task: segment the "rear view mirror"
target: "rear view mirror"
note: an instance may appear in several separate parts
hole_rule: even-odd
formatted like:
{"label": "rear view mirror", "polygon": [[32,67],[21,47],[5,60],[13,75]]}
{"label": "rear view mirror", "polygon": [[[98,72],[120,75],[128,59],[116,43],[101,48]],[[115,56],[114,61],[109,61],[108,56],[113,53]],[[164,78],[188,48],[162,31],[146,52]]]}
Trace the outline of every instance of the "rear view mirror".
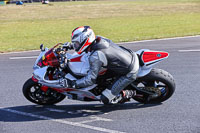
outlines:
{"label": "rear view mirror", "polygon": [[40,50],[43,51],[45,51],[43,44],[40,45]]}

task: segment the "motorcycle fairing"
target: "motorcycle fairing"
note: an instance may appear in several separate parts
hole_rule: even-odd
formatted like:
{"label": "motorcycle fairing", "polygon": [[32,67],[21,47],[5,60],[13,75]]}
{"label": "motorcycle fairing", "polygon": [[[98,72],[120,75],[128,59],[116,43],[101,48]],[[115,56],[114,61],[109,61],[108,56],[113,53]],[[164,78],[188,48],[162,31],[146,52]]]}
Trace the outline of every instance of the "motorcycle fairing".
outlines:
{"label": "motorcycle fairing", "polygon": [[138,56],[140,62],[140,66],[139,71],[137,76],[140,77],[142,77],[148,74],[151,70],[153,66],[154,65],[163,60],[167,58],[168,58],[169,54],[170,53],[159,51],[151,51],[148,49],[142,49],[136,52]]}
{"label": "motorcycle fairing", "polygon": [[54,67],[58,67],[59,65],[59,61],[54,52],[53,53],[53,48],[51,49],[45,53],[46,54],[42,57],[41,62],[37,62],[40,63],[37,65],[42,66],[42,64],[45,66],[49,66],[47,65]]}
{"label": "motorcycle fairing", "polygon": [[44,48],[46,49],[40,53],[34,64],[33,69],[35,70],[39,68],[41,68],[37,65],[39,61],[42,57],[43,57],[48,50],[48,48]]}
{"label": "motorcycle fairing", "polygon": [[146,65],[147,66],[154,63],[155,61],[155,63],[168,57],[169,54],[166,52],[152,51],[145,51],[144,53],[143,51],[142,58],[143,61]]}
{"label": "motorcycle fairing", "polygon": [[[100,96],[96,96],[92,93],[88,90],[90,90],[96,87],[98,85],[96,84],[93,85],[85,88],[71,90],[70,92],[69,90],[67,95],[71,94],[75,95],[73,94],[77,95],[77,100],[84,100],[85,97],[86,99],[86,97],[90,99],[96,100],[100,100]],[[65,92],[62,93],[65,94]]]}
{"label": "motorcycle fairing", "polygon": [[[69,97],[73,95],[69,95],[72,94],[77,96],[77,100],[84,100],[85,96],[86,97],[90,99],[96,100],[100,100],[100,96],[95,96],[92,92],[91,94],[90,90],[95,88],[98,85],[96,84],[95,84],[91,86],[84,88],[79,89],[71,88],[65,88],[62,86],[61,85],[59,80],[49,80],[45,78],[47,78],[46,74],[48,67],[49,66],[45,66],[45,67],[38,69],[34,70],[33,77],[33,78],[37,80],[37,82],[41,84],[45,87],[47,88],[51,88]],[[78,80],[72,75],[68,73],[69,74],[66,74],[65,78],[72,80]]]}
{"label": "motorcycle fairing", "polygon": [[[45,48],[43,51],[41,48],[41,52],[40,54],[36,60],[33,67],[34,70],[44,66],[48,66],[49,65],[55,67],[53,66],[57,66],[59,65],[58,60],[56,57],[55,52],[54,54],[53,50],[60,45],[62,44],[60,43],[57,44],[53,47],[51,49]],[[42,47],[44,46],[42,45],[41,45]]]}
{"label": "motorcycle fairing", "polygon": [[84,101],[85,98],[87,98],[98,101],[100,100],[100,96],[96,96],[92,93],[88,90],[90,90],[96,87],[97,85],[95,84],[86,88],[77,89],[71,88],[52,88],[53,90],[57,90],[56,91],[61,93],[67,96],[69,97],[67,98],[73,99],[74,95],[76,95],[76,98],[74,99]]}
{"label": "motorcycle fairing", "polygon": [[59,80],[49,80],[46,76],[47,71],[48,67],[49,66],[47,66],[34,70],[33,75],[34,78],[38,80],[38,84],[39,83],[45,86],[50,86],[54,88],[63,88],[63,86],[61,85]]}

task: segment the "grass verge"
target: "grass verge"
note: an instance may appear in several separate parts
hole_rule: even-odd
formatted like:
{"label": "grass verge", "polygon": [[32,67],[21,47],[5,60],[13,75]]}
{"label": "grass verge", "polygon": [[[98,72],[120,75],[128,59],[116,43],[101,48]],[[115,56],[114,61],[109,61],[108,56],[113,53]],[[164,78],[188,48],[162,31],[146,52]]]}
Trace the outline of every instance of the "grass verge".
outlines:
{"label": "grass verge", "polygon": [[170,37],[194,35],[200,34],[200,0],[133,0],[135,1],[127,0],[108,1],[97,1],[63,2],[52,3],[48,5],[43,5],[39,3],[27,4],[23,6],[10,5],[0,6],[0,52],[17,51],[38,49],[39,45],[44,42],[45,46],[50,47],[56,43],[70,41],[71,32],[75,27],[85,25],[90,25],[94,30],[97,35],[101,35],[111,39],[115,42],[123,42],[139,40],[162,38]]}

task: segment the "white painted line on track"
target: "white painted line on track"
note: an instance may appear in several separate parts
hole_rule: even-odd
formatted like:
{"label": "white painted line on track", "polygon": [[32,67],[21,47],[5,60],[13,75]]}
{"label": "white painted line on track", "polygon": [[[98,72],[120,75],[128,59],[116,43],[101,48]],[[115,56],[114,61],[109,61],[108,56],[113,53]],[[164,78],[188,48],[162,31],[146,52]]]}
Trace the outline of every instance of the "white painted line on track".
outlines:
{"label": "white painted line on track", "polygon": [[50,108],[44,108],[47,109],[49,111],[62,113],[67,111],[63,110],[62,110]]}
{"label": "white painted line on track", "polygon": [[113,121],[113,120],[106,118],[99,117],[95,116],[91,116],[93,117],[89,117],[97,120],[106,121]]}
{"label": "white painted line on track", "polygon": [[79,122],[78,123],[82,124],[94,122],[99,120],[93,119],[91,120],[87,120]]}
{"label": "white painted line on track", "polygon": [[29,56],[25,57],[10,57],[9,59],[13,60],[22,59],[34,59],[38,57],[39,56]]}
{"label": "white painted line on track", "polygon": [[41,50],[28,50],[30,51],[26,51],[14,52],[10,52],[4,53],[0,53],[0,55],[9,54],[17,54],[26,53],[35,52],[39,52]]}
{"label": "white painted line on track", "polygon": [[200,49],[195,49],[193,50],[177,50],[180,52],[200,52]]}
{"label": "white painted line on track", "polygon": [[81,111],[89,113],[98,113],[100,111],[98,110],[81,110]]}
{"label": "white painted line on track", "polygon": [[103,132],[112,133],[124,133],[126,132],[122,132],[115,130],[108,129],[99,127],[92,126],[80,123],[67,121],[66,120],[56,119],[53,118],[40,115],[38,115],[30,113],[23,112],[11,109],[5,108],[3,108],[1,106],[0,110],[1,110],[13,113],[20,115],[31,117],[39,119],[49,120],[55,122],[64,124],[78,127],[90,129]]}
{"label": "white painted line on track", "polygon": [[105,118],[95,116],[91,116],[93,117],[89,117],[93,120],[87,120],[79,122],[79,123],[84,124],[82,123],[87,123],[97,121],[105,121],[109,122],[113,121],[113,120]]}
{"label": "white painted line on track", "polygon": [[156,39],[148,40],[134,41],[130,42],[126,42],[116,43],[120,45],[121,44],[127,44],[134,43],[132,44],[137,43],[149,42],[156,41],[161,41],[172,40],[185,39],[191,38],[200,37],[200,35],[194,35],[196,36],[192,36],[178,37],[168,38]]}
{"label": "white painted line on track", "polygon": [[[144,40],[138,41],[126,42],[116,43],[120,45],[121,44],[137,43],[138,43],[142,42],[140,43],[144,42],[157,41],[171,40],[178,39],[184,39],[191,38],[200,37],[200,35],[196,35],[192,36],[188,36],[180,37],[164,38],[160,39]],[[32,50],[28,51],[24,51],[18,52],[14,52],[0,53],[0,55],[3,54],[16,54],[21,53],[34,52],[38,52],[41,50]]]}

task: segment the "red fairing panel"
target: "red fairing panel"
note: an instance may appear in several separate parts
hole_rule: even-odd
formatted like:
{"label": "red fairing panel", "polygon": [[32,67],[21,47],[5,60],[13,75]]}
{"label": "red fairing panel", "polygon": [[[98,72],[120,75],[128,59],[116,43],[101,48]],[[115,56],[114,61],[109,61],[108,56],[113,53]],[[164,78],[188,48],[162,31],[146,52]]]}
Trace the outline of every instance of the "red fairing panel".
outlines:
{"label": "red fairing panel", "polygon": [[107,72],[107,68],[106,70],[101,71],[100,70],[99,75],[103,75]]}
{"label": "red fairing panel", "polygon": [[168,57],[169,54],[167,52],[163,52],[151,51],[147,51],[143,53],[142,59],[144,62],[145,63],[150,62],[164,58]]}
{"label": "red fairing panel", "polygon": [[76,89],[68,88],[50,88],[58,92],[63,93],[64,92],[77,91]]}
{"label": "red fairing panel", "polygon": [[35,77],[34,79],[34,76],[32,76],[32,80],[35,82],[39,82],[38,81]]}
{"label": "red fairing panel", "polygon": [[69,62],[81,62],[81,60],[82,56],[77,57],[69,60],[71,61]]}

